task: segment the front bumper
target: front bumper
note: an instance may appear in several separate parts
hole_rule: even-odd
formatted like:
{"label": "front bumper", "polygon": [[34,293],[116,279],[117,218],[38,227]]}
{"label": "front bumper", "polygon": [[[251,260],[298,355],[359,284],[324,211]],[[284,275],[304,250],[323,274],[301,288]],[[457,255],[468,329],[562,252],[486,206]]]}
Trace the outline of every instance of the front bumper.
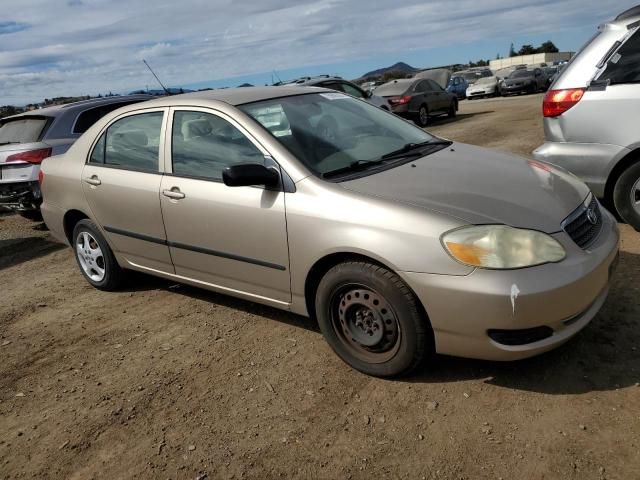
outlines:
{"label": "front bumper", "polygon": [[598,198],[603,198],[608,176],[617,162],[628,154],[630,150],[621,146],[608,144],[557,142],[547,142],[533,151],[533,158],[559,166],[579,177],[587,184]]}
{"label": "front bumper", "polygon": [[7,209],[18,211],[37,210],[42,202],[42,194],[38,182],[30,181],[28,182],[0,183],[0,206]]}
{"label": "front bumper", "polygon": [[503,85],[500,87],[502,96],[503,95],[523,93],[534,91],[533,85],[527,84],[520,85],[513,85],[509,86],[507,85]]}
{"label": "front bumper", "polygon": [[[467,276],[455,276],[402,272],[402,276],[423,303],[434,330],[436,349],[438,353],[462,357],[501,361],[521,359],[539,354],[561,345],[585,327],[599,311],[607,296],[610,274],[618,254],[619,234],[614,218],[603,209],[603,227],[597,241],[586,250],[581,250],[564,232],[553,235],[567,248],[567,258],[560,263],[507,271],[477,269]],[[507,345],[496,342],[487,334],[491,330],[515,330],[532,329],[538,327],[549,327],[554,331],[549,337],[523,345]]]}
{"label": "front bumper", "polygon": [[486,96],[495,94],[495,89],[483,89],[485,90],[480,90],[468,91],[466,94],[467,98],[472,98]]}

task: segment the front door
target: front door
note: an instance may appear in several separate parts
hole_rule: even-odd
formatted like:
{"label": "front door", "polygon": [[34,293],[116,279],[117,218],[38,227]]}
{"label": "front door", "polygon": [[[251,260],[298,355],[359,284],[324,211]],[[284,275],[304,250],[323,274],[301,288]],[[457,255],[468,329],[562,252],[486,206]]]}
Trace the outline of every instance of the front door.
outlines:
{"label": "front door", "polygon": [[114,250],[122,255],[131,264],[173,274],[173,267],[167,245],[159,198],[160,185],[162,177],[159,160],[162,148],[164,109],[156,109],[121,117],[110,125],[95,144],[82,173],[83,190],[93,216],[104,230]]}
{"label": "front door", "polygon": [[257,145],[240,126],[224,114],[205,109],[172,109],[168,139],[171,143],[166,168],[172,174],[166,174],[162,181],[160,198],[169,247],[177,275],[202,282],[224,291],[269,300],[278,305],[291,302],[288,250],[285,211],[285,193],[258,187],[228,187],[222,181],[222,171],[228,166],[240,163],[264,163],[267,152]]}

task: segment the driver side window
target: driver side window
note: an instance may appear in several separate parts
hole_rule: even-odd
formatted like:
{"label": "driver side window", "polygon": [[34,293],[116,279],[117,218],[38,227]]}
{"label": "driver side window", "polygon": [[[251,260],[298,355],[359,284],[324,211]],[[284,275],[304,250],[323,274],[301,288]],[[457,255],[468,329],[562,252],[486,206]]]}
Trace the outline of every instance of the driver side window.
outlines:
{"label": "driver side window", "polygon": [[223,170],[229,166],[245,163],[254,163],[264,164],[264,155],[243,133],[226,120],[215,115],[202,112],[190,111],[178,111],[174,113],[172,132],[172,167],[174,175],[203,178],[212,180],[221,181]]}

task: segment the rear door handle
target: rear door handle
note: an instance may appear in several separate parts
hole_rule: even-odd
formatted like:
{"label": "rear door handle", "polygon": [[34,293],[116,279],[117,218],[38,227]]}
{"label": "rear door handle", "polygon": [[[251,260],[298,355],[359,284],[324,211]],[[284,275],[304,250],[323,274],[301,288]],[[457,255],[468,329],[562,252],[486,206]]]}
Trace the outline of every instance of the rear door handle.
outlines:
{"label": "rear door handle", "polygon": [[92,176],[84,179],[85,182],[93,186],[97,186],[101,185],[101,180],[95,175]]}
{"label": "rear door handle", "polygon": [[185,198],[185,194],[181,192],[180,191],[178,187],[172,187],[172,188],[168,190],[166,189],[162,191],[163,195],[171,199],[172,199],[176,200]]}

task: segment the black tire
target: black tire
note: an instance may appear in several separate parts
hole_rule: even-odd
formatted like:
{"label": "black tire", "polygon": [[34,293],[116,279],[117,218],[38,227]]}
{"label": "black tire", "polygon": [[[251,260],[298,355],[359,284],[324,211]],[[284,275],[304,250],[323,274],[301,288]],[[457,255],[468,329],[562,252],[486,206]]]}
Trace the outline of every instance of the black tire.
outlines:
{"label": "black tire", "polygon": [[457,114],[457,106],[455,101],[451,103],[447,116],[450,118],[455,118]]}
{"label": "black tire", "polygon": [[428,108],[426,104],[422,104],[419,108],[418,112],[415,116],[414,121],[417,125],[423,128],[427,126],[429,122],[429,112]]}
{"label": "black tire", "polygon": [[39,222],[43,221],[43,218],[40,210],[27,210],[25,211],[18,211],[18,214],[24,218],[32,221]]}
{"label": "black tire", "polygon": [[[90,219],[83,219],[78,222],[73,230],[72,243],[72,247],[79,269],[87,281],[94,287],[101,290],[110,291],[116,290],[122,285],[124,278],[124,271],[118,264],[112,251],[107,242],[95,224]],[[84,233],[88,233],[97,244],[101,252],[102,261],[98,260],[93,262],[93,266],[104,270],[104,274],[101,279],[93,278],[89,275],[83,266],[78,249],[79,237]]]}
{"label": "black tire", "polygon": [[615,207],[619,215],[630,225],[636,230],[640,232],[640,161],[627,168],[620,176],[616,182],[613,193],[613,199]]}
{"label": "black tire", "polygon": [[322,279],[318,287],[315,300],[316,315],[323,335],[336,354],[351,367],[366,374],[379,377],[392,377],[409,373],[434,352],[433,333],[428,320],[422,312],[416,297],[397,275],[383,267],[365,262],[354,261],[339,264],[328,271]]}

